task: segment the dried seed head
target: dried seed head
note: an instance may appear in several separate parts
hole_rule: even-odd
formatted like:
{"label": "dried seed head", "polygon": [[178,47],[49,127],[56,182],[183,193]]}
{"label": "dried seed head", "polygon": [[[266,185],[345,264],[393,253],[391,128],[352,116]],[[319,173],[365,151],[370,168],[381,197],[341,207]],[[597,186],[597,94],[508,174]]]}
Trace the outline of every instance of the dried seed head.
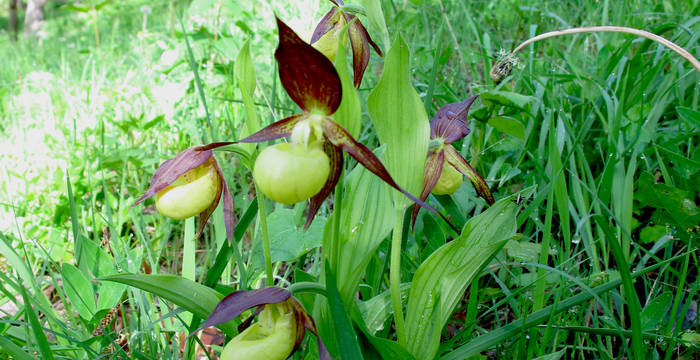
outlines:
{"label": "dried seed head", "polygon": [[513,68],[518,65],[518,59],[515,55],[511,53],[507,53],[504,49],[500,49],[497,55],[499,60],[492,68],[490,72],[490,76],[492,80],[498,84],[506,77],[511,74]]}

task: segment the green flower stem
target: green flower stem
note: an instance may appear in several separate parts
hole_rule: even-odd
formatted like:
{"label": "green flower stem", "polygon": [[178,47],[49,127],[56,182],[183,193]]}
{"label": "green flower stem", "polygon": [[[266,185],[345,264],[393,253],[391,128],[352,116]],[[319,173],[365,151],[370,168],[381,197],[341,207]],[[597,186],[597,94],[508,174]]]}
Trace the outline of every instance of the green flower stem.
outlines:
{"label": "green flower stem", "polygon": [[[196,250],[195,237],[195,222],[194,217],[188,217],[185,221],[183,244],[182,273],[183,278],[195,281],[196,263],[195,254]],[[192,319],[191,315],[182,315],[186,322],[190,322]]]}
{"label": "green flower stem", "polygon": [[402,345],[406,344],[404,320],[402,309],[401,293],[400,289],[401,277],[400,271],[401,253],[401,249],[404,217],[402,209],[397,209],[396,214],[396,220],[392,236],[390,267],[390,287],[394,317],[398,343]]}
{"label": "green flower stem", "polygon": [[274,281],[271,258],[270,244],[264,202],[264,195],[259,191],[257,195],[259,212],[258,211],[259,217],[263,243],[264,257],[266,273],[266,286],[274,286]]}

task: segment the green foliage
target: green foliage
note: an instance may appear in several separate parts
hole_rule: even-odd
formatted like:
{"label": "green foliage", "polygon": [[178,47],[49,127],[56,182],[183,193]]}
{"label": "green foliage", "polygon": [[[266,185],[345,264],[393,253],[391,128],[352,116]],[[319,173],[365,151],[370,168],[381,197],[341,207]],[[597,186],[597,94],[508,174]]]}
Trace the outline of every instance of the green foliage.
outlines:
{"label": "green foliage", "polygon": [[[421,188],[425,158],[428,149],[429,131],[428,117],[417,93],[411,84],[409,75],[410,71],[409,57],[410,53],[408,46],[399,33],[386,57],[385,66],[380,81],[370,94],[367,100],[368,110],[379,139],[386,147],[383,159],[389,172],[397,183],[413,194],[418,194]],[[410,200],[401,194],[394,192],[393,197],[396,208],[402,209],[409,205]]]}
{"label": "green foliage", "polygon": [[[453,146],[486,180],[500,204],[488,208],[467,182],[451,196],[429,196],[427,201],[464,232],[457,234],[433,214],[421,211],[414,229],[408,226],[403,208],[411,203],[346,155],[340,184],[307,232],[300,228],[305,206],[291,208],[256,199],[250,173],[255,145],[230,145],[215,154],[235,199],[238,224],[229,243],[220,208],[200,238],[193,238],[194,223],[174,222],[156,214],[151,202],[131,208],[160,163],[183,150],[211,139],[233,141],[299,110],[281,88],[273,55],[277,42],[274,13],[308,41],[313,25],[333,4],[326,0],[270,3],[207,0],[114,2],[106,1],[48,3],[44,39],[13,42],[1,31],[0,83],[0,249],[0,358],[194,359],[208,354],[194,351],[195,336],[183,340],[227,293],[258,288],[267,280],[291,289],[311,314],[334,356],[352,348],[355,357],[368,359],[561,358],[623,358],[640,353],[651,358],[692,358],[699,351],[697,322],[680,324],[696,315],[700,191],[699,76],[684,60],[653,42],[619,34],[582,34],[538,41],[521,50],[511,75],[498,85],[489,80],[489,71],[503,53],[531,36],[558,29],[597,24],[629,26],[652,31],[697,54],[698,4],[686,1],[589,2],[445,1],[356,1],[345,8],[360,19],[386,56],[371,55],[361,88],[353,88],[349,47],[342,42],[335,63],[343,89],[342,103],[333,117],[360,142],[376,152],[399,184],[417,196],[428,143],[428,120],[441,106],[479,94],[468,119],[471,133]],[[262,224],[269,230],[272,279],[265,280]],[[316,359],[315,338],[308,336],[292,359]],[[399,341],[397,305],[405,313],[407,341]],[[223,324],[224,342],[238,332],[232,323]],[[221,352],[216,345],[205,349],[211,357]],[[391,260],[391,250],[396,249],[400,271]],[[115,316],[107,326],[99,326],[109,312]],[[388,34],[401,34],[392,45]]]}
{"label": "green foliage", "polygon": [[441,332],[459,302],[466,287],[488,261],[508,240],[514,238],[516,229],[515,214],[516,206],[509,197],[497,202],[487,210],[469,220],[465,225],[459,237],[436,250],[419,266],[414,275],[408,299],[406,324],[407,336],[407,348],[416,358],[425,359],[434,358],[439,345]]}

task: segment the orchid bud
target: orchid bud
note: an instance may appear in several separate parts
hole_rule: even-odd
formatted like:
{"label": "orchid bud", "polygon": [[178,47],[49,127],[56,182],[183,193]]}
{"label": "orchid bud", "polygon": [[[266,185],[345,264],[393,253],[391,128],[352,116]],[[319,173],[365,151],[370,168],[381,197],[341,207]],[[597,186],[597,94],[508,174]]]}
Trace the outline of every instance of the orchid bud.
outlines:
{"label": "orchid bud", "polygon": [[[341,34],[342,29],[346,26],[346,21],[341,11],[335,11],[329,19],[327,19],[327,26],[330,25],[328,30],[321,36],[317,39],[313,40],[311,45],[322,53],[332,62],[335,60],[338,48],[338,40]],[[347,43],[347,36],[343,40],[345,46]]]}
{"label": "orchid bud", "polygon": [[295,312],[287,302],[266,304],[260,315],[258,322],[252,325],[232,339],[225,347],[219,359],[226,360],[247,360],[251,359],[280,360],[287,359],[294,349],[297,339],[297,328]]}
{"label": "orchid bud", "polygon": [[221,190],[221,181],[218,173],[213,161],[213,158],[209,158],[206,162],[201,165],[186,172],[169,185],[156,194],[155,199],[157,210],[164,216],[176,219],[184,219],[199,214],[209,207],[215,201]]}

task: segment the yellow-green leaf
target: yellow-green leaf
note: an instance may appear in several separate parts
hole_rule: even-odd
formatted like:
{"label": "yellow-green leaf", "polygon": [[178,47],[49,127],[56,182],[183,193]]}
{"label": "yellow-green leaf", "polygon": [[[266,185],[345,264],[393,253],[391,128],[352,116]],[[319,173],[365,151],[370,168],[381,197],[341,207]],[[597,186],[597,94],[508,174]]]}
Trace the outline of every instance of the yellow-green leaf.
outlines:
{"label": "yellow-green leaf", "polygon": [[410,353],[418,359],[433,359],[438,349],[441,332],[461,298],[467,286],[491,257],[499,250],[506,241],[514,237],[516,233],[516,206],[511,197],[499,201],[484,212],[469,220],[458,238],[442,246],[428,257],[419,267],[414,276],[409,296],[405,326],[407,339],[406,346]]}
{"label": "yellow-green leaf", "polygon": [[[383,161],[394,180],[402,187],[412,194],[419,194],[422,185],[423,169],[427,153],[430,132],[428,117],[420,98],[410,81],[410,71],[409,62],[410,52],[402,37],[398,35],[387,55],[382,76],[378,84],[370,94],[367,101],[369,113],[381,143],[387,145]],[[393,192],[396,208],[405,208],[411,201],[398,192]]]}
{"label": "yellow-green leaf", "polygon": [[[234,73],[240,89],[246,113],[246,117],[245,128],[240,137],[249,135],[260,130],[260,125],[257,116],[253,96],[256,86],[256,77],[252,59],[249,48],[249,41],[246,41],[237,56],[234,68]],[[254,149],[255,145],[242,145],[249,153]]]}
{"label": "yellow-green leaf", "polygon": [[[112,281],[128,285],[151,293],[175,304],[201,318],[207,318],[224,295],[206,286],[184,278],[180,276],[165,274],[154,275],[132,274],[124,273],[114,275],[106,276],[99,279],[100,280]],[[217,326],[229,335],[237,334],[234,326],[230,323],[226,323]]]}

